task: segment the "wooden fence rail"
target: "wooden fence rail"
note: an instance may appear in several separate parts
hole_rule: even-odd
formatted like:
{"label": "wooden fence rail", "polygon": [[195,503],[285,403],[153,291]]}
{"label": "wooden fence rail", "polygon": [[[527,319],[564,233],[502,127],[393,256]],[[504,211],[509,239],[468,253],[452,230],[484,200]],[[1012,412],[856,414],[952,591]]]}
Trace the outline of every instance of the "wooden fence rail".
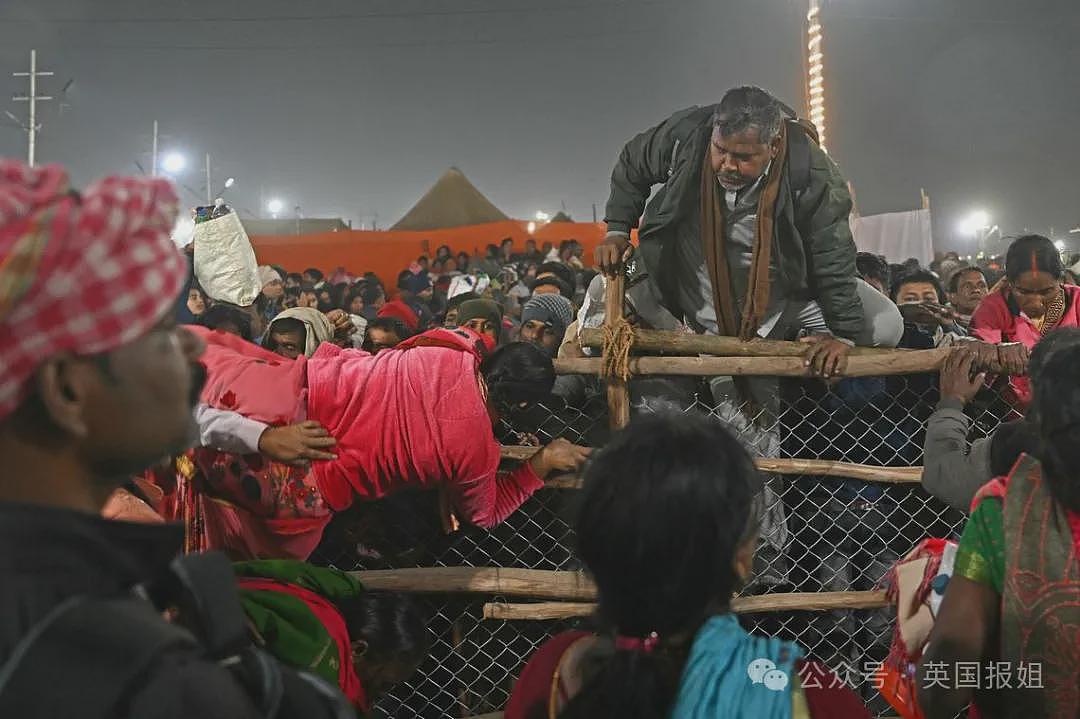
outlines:
{"label": "wooden fence rail", "polygon": [[[777,611],[827,611],[843,609],[873,609],[882,608],[890,605],[883,591],[861,591],[857,592],[833,592],[779,593],[735,598],[732,602],[732,610],[742,614],[761,613]],[[510,603],[490,602],[483,606],[484,619],[507,620],[556,620],[592,616],[597,604],[586,602],[558,602]]]}
{"label": "wooden fence rail", "polygon": [[[534,599],[558,600],[531,604],[492,603],[485,607],[485,618],[518,619],[537,619],[585,616],[591,612],[597,597],[595,585],[587,575],[581,572],[498,568],[494,567],[435,567],[389,570],[366,570],[350,572],[367,589],[416,593],[485,594]],[[732,606],[735,611],[746,613],[793,610],[861,609],[887,606],[883,591],[835,592],[779,593],[735,598]]]}
{"label": "wooden fence rail", "polygon": [[[809,375],[801,357],[673,357],[639,356],[629,358],[629,367],[632,375],[703,376],[753,376],[804,377]],[[931,372],[937,372],[952,348],[943,347],[938,349],[850,356],[843,377],[887,376]],[[562,375],[568,374],[601,375],[603,364],[601,358],[565,358],[555,360],[556,373]]]}
{"label": "wooden fence rail", "polygon": [[[814,460],[775,458],[759,458],[754,461],[758,468],[765,472],[786,475],[800,475],[829,476],[885,483],[920,483],[922,474],[922,467],[886,467],[826,460]],[[539,451],[540,447],[524,446],[502,446],[501,451],[502,458],[511,460],[526,461]],[[580,488],[580,482],[575,476],[562,475],[547,483],[547,487],[564,488]]]}

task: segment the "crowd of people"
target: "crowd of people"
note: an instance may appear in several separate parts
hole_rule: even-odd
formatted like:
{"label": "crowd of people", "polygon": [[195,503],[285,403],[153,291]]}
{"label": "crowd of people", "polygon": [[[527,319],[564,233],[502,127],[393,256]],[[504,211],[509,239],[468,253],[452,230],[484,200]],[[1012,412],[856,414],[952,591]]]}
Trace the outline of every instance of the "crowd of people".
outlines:
{"label": "crowd of people", "polygon": [[[871,408],[890,389],[877,378],[845,378],[853,347],[952,348],[934,384],[941,399],[926,425],[924,488],[970,516],[926,646],[905,646],[898,656],[909,706],[929,717],[950,717],[973,700],[982,716],[1075,717],[1080,709],[1080,497],[1075,446],[1080,418],[1080,296],[1055,245],[1037,234],[1016,238],[998,267],[963,264],[948,254],[926,267],[856,253],[847,222],[851,204],[842,175],[806,124],[784,117],[776,100],[756,87],[731,90],[718,105],[679,112],[625,144],[613,173],[607,237],[591,258],[572,240],[556,248],[503,241],[477,258],[445,246],[419,257],[388,286],[378,276],[260,266],[261,294],[246,308],[215,300],[168,237],[177,201],[166,181],[113,178],[74,193],[62,169],[0,161],[0,440],[12,472],[0,486],[0,560],[3,564],[0,711],[4,716],[339,716],[370,711],[379,694],[411,675],[433,644],[420,606],[408,596],[367,591],[352,575],[308,562],[334,515],[380,498],[427,490],[438,494],[442,526],[490,528],[506,520],[554,474],[581,471],[584,483],[574,524],[578,557],[598,586],[597,631],[558,634],[536,652],[518,678],[505,717],[869,717],[863,696],[839,685],[827,662],[794,643],[747,633],[731,609],[732,594],[758,581],[755,555],[778,528],[746,442],[762,416],[784,427],[790,402],[774,378],[716,378],[698,385],[633,380],[635,391],[660,396],[677,410],[643,409],[599,451],[555,438],[518,466],[505,467],[496,431],[538,402],[575,407],[603,390],[600,377],[556,377],[553,359],[593,354],[580,332],[603,324],[606,278],[625,272],[627,319],[636,327],[803,342],[806,377],[822,379],[824,421],[777,437],[833,451],[837,403]],[[986,662],[1039,663],[1046,688],[1014,690],[926,681],[931,667]],[[1016,419],[969,448],[966,404],[992,383],[1001,388]],[[748,403],[764,413],[741,424],[681,411],[687,392]],[[883,495],[872,484],[842,480],[828,492],[872,508]],[[81,675],[70,691],[48,691],[56,675]],[[880,436],[908,432],[896,422]],[[841,506],[834,528],[850,520]],[[527,429],[519,441],[540,444]]]}

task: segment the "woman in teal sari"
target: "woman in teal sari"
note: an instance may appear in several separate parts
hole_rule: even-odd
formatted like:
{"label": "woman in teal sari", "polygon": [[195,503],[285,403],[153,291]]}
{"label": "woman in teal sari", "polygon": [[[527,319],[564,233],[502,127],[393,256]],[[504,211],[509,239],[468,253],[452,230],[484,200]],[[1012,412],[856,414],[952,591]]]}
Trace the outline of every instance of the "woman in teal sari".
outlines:
{"label": "woman in teal sari", "polygon": [[255,641],[286,664],[309,671],[339,687],[359,711],[367,713],[374,698],[392,684],[407,679],[427,653],[430,642],[429,632],[415,604],[403,595],[367,593],[356,580],[344,572],[292,560],[260,560],[234,563],[241,602]]}

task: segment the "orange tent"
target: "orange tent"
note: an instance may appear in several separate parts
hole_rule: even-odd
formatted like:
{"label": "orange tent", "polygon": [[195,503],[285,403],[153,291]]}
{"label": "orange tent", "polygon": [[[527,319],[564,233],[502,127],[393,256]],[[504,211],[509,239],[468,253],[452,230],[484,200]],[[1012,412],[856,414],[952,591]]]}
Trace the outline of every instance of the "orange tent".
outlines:
{"label": "orange tent", "polygon": [[251,240],[260,264],[277,264],[292,272],[300,272],[312,266],[328,273],[341,266],[355,275],[373,271],[389,288],[394,286],[398,274],[423,253],[433,257],[438,247],[448,244],[455,253],[462,252],[482,255],[488,244],[498,244],[506,238],[513,239],[515,251],[523,251],[527,238],[535,239],[540,247],[548,241],[557,247],[562,240],[576,239],[584,247],[586,263],[591,261],[593,250],[603,239],[606,225],[598,223],[549,223],[539,227],[530,235],[525,221],[509,220],[475,225],[424,231],[341,231],[306,235],[252,236]]}

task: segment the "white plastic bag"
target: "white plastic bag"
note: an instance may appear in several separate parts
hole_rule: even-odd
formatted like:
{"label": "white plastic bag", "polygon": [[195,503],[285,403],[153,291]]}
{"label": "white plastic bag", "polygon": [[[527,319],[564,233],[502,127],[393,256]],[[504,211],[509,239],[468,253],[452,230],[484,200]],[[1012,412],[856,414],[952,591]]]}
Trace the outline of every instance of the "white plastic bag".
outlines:
{"label": "white plastic bag", "polygon": [[194,230],[194,267],[195,275],[206,294],[215,301],[226,302],[244,307],[253,304],[262,288],[259,278],[257,261],[249,240],[236,212],[231,212],[221,217],[196,224]]}

